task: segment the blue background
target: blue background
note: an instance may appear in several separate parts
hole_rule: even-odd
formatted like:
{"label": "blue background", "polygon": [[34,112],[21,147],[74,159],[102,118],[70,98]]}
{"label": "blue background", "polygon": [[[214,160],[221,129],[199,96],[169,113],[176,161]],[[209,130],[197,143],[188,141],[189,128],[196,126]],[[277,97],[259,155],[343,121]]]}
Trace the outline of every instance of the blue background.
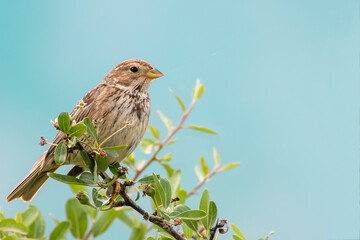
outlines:
{"label": "blue background", "polygon": [[[14,217],[17,211],[23,211],[27,205],[19,201],[6,203],[5,198],[10,191],[25,175],[45,148],[38,145],[41,134],[50,139],[56,134],[49,122],[62,110],[70,111],[79,99],[100,81],[114,65],[131,57],[147,60],[166,75],[153,82],[150,91],[152,106],[151,124],[163,128],[154,110],[160,109],[176,122],[180,115],[180,110],[168,89],[172,89],[189,104],[192,85],[198,77],[206,85],[206,92],[191,116],[188,123],[206,126],[219,131],[217,136],[186,130],[179,134],[173,161],[174,166],[183,170],[183,188],[190,190],[197,181],[193,169],[200,155],[212,162],[212,147],[217,146],[223,162],[241,161],[242,165],[235,169],[216,176],[207,184],[213,198],[218,204],[219,215],[238,225],[248,239],[263,237],[271,230],[277,231],[273,239],[282,240],[357,239],[359,234],[359,78],[358,55],[359,32],[358,1],[313,1],[126,1],[5,1],[0,2],[0,130],[1,134],[0,205],[7,216]],[[53,226],[49,213],[60,219],[65,219],[63,205],[71,193],[67,186],[49,180],[32,203],[38,206],[46,216],[48,233]],[[117,221],[108,232],[98,239],[109,239],[116,231],[128,236],[128,229]],[[200,196],[191,198],[190,205],[196,206]],[[155,163],[150,171],[162,171]],[[232,238],[230,232],[221,239]],[[138,149],[136,154],[139,158],[143,156]]]}

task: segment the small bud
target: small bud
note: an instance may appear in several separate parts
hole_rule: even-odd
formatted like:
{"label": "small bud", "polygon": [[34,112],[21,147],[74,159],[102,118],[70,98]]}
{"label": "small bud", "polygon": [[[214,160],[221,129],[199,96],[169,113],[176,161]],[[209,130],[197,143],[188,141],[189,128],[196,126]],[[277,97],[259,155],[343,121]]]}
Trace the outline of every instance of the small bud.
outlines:
{"label": "small bud", "polygon": [[177,226],[182,224],[182,220],[180,218],[176,218],[175,220],[174,218],[174,225]]}
{"label": "small bud", "polygon": [[55,122],[51,120],[50,121],[51,124],[58,130],[60,130],[60,128],[57,121],[57,117],[55,120]]}
{"label": "small bud", "polygon": [[145,191],[146,195],[147,195],[153,198],[155,195],[155,189],[152,187],[148,187],[148,189],[147,187]]}
{"label": "small bud", "polygon": [[227,233],[229,228],[228,227],[227,223],[227,219],[220,219],[218,224],[217,225],[219,228],[219,232],[220,234],[224,234]]}
{"label": "small bud", "polygon": [[86,192],[81,191],[76,194],[76,198],[78,199],[81,204],[86,205],[91,205],[90,202],[89,197]]}
{"label": "small bud", "polygon": [[99,153],[102,157],[106,157],[107,155],[105,151],[101,149],[100,148]]}
{"label": "small bud", "polygon": [[147,220],[145,221],[149,220],[150,216],[148,212],[145,212],[143,216],[144,220]]}
{"label": "small bud", "polygon": [[157,211],[156,209],[152,215],[154,216],[158,216]]}
{"label": "small bud", "polygon": [[122,176],[128,174],[128,171],[129,167],[120,166],[118,169],[118,176]]}
{"label": "small bud", "polygon": [[43,146],[47,143],[47,139],[45,139],[42,135],[40,138],[41,142],[40,140],[40,145]]}
{"label": "small bud", "polygon": [[171,210],[169,206],[166,210],[166,213],[169,214],[170,214]]}
{"label": "small bud", "polygon": [[206,234],[206,230],[204,226],[201,226],[200,230],[199,228],[199,233],[203,236],[207,235]]}
{"label": "small bud", "polygon": [[265,240],[268,240],[271,236],[275,235],[275,231],[271,231],[265,238]]}

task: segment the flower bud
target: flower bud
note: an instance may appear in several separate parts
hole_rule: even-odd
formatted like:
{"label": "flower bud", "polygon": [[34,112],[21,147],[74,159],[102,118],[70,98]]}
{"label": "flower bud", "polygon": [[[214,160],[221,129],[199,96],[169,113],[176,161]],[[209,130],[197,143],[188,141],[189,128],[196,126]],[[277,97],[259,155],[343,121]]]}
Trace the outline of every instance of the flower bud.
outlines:
{"label": "flower bud", "polygon": [[153,198],[155,195],[155,189],[152,187],[148,187],[145,191],[146,195],[147,195]]}
{"label": "flower bud", "polygon": [[76,197],[82,205],[89,205],[90,207],[90,204],[91,206],[89,197],[86,192],[82,191],[81,191],[77,193],[76,196]]}

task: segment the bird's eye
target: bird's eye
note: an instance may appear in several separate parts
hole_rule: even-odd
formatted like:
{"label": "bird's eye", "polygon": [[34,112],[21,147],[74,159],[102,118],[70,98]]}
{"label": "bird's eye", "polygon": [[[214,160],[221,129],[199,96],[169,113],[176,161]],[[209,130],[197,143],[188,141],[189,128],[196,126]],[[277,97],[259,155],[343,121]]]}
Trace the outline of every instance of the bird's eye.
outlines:
{"label": "bird's eye", "polygon": [[131,71],[135,73],[136,72],[138,71],[138,68],[133,66],[133,67],[130,68]]}

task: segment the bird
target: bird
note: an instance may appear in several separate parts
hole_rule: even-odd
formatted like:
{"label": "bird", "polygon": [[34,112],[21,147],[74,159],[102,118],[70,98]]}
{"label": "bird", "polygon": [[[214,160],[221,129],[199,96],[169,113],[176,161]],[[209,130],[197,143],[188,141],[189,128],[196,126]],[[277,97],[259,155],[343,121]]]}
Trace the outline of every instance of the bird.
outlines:
{"label": "bird", "polygon": [[[117,150],[118,157],[107,157],[109,164],[116,162],[120,162],[128,157],[135,149],[142,139],[147,128],[150,114],[150,99],[148,91],[151,81],[164,75],[145,60],[131,59],[120,63],[113,68],[96,87],[89,91],[80,101],[84,103],[81,111],[78,111],[80,107],[78,103],[69,115],[74,117],[75,122],[81,122],[86,116],[97,123],[99,135],[98,142],[102,142],[118,130],[127,125],[128,126],[115,135],[109,138],[103,146],[112,146],[127,145],[125,149]],[[54,159],[55,145],[62,141],[65,135],[60,130],[55,137],[52,144],[36,162],[28,174],[11,192],[7,198],[7,202],[20,198],[25,202],[31,201],[49,177],[47,173],[56,171],[61,165],[56,164]],[[72,154],[68,154],[64,164],[70,164],[75,165],[67,175],[73,176],[77,176],[87,168],[79,153],[76,149]]]}

